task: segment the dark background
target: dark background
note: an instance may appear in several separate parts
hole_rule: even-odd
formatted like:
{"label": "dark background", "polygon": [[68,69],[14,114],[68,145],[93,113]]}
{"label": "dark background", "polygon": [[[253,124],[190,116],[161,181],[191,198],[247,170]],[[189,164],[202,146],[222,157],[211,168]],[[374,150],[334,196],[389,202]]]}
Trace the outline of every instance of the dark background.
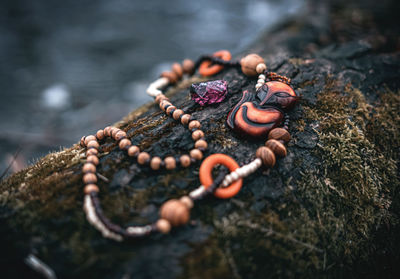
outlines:
{"label": "dark background", "polygon": [[2,0],[0,7],[0,173],[13,161],[9,173],[15,172],[45,154],[76,143],[81,137],[113,123],[132,110],[152,99],[145,94],[146,86],[174,62],[189,58],[196,59],[199,55],[226,48],[234,54],[240,52],[267,28],[293,14],[300,12],[304,5],[303,0],[266,1],[254,0],[248,1],[230,0],[216,1],[212,0],[196,1],[177,0],[163,1],[95,0],[65,1],[43,0],[38,1],[24,0]]}

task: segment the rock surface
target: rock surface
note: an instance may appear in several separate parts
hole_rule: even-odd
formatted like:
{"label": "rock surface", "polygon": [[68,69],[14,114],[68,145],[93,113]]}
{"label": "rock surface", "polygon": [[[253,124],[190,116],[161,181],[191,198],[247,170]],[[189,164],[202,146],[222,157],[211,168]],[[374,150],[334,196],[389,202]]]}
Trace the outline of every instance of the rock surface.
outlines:
{"label": "rock surface", "polygon": [[[2,181],[0,185],[0,242],[4,253],[0,264],[7,277],[35,276],[22,261],[30,252],[49,265],[59,277],[154,278],[252,278],[279,277],[372,277],[395,274],[399,260],[399,211],[400,91],[400,39],[395,16],[397,1],[361,1],[357,3],[311,1],[307,12],[270,30],[256,42],[248,52],[260,53],[271,70],[291,78],[293,87],[302,97],[300,104],[290,113],[292,139],[288,147],[288,155],[269,171],[260,171],[245,180],[243,190],[231,200],[208,199],[198,203],[192,213],[192,223],[165,236],[154,235],[144,239],[117,243],[105,239],[86,222],[82,209],[81,156],[83,150],[77,145],[45,157],[34,165]],[[157,219],[159,206],[166,200],[187,193],[198,185],[198,165],[170,172],[153,173],[150,169],[142,168],[115,147],[112,141],[104,144],[98,172],[109,180],[100,182],[102,204],[107,216],[117,223],[128,225],[147,223]],[[236,69],[228,69],[212,78],[227,80],[229,94],[221,104],[201,107],[190,100],[189,85],[198,79],[185,82],[167,92],[173,103],[196,117],[202,123],[209,145],[207,155],[218,152],[228,154],[243,164],[263,142],[254,142],[238,137],[226,127],[225,120],[230,108],[240,100],[242,90],[253,90],[256,80],[247,78]],[[155,105],[149,104],[132,113],[116,124],[127,132],[132,141],[150,153],[164,156],[185,153],[194,145],[187,130],[162,114]]]}

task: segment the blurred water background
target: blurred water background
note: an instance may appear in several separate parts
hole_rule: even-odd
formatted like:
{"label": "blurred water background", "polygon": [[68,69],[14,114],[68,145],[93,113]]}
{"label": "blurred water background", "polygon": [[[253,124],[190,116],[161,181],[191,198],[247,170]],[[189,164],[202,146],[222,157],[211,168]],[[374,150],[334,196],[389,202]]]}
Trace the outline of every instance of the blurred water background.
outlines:
{"label": "blurred water background", "polygon": [[291,15],[299,12],[304,5],[304,0],[242,0],[203,0],[199,1],[177,0],[115,0],[80,0],[72,1],[36,0],[1,0],[0,8],[0,174],[13,162],[10,173],[33,162],[43,155],[78,142],[81,136],[89,134],[117,121],[130,111],[151,100],[145,93],[146,86],[174,62],[189,58],[196,59],[199,55],[213,52],[220,49],[228,49],[234,54],[242,51],[266,29]]}

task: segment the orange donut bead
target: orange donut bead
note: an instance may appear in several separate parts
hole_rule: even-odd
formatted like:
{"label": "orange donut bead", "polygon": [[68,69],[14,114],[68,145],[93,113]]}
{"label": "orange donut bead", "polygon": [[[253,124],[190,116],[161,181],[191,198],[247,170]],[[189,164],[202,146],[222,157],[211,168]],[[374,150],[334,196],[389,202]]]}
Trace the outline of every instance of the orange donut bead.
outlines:
{"label": "orange donut bead", "polygon": [[[213,63],[210,61],[205,61],[203,62],[202,62],[199,68],[199,73],[203,76],[211,76],[216,74],[221,71],[224,67],[223,65],[217,65],[219,64],[210,65]],[[229,51],[225,50],[221,50],[214,53],[213,56],[217,57],[226,61],[232,60],[231,59],[231,54]]]}
{"label": "orange donut bead", "polygon": [[[201,184],[208,188],[212,185],[213,181],[212,175],[212,171],[215,166],[220,164],[225,166],[232,172],[236,170],[239,166],[236,161],[232,158],[224,154],[217,153],[210,156],[206,158],[203,162],[200,167],[199,173],[200,179]],[[234,196],[239,192],[241,188],[243,183],[243,179],[241,178],[225,188],[217,188],[214,194],[217,198],[225,199],[230,198]]]}

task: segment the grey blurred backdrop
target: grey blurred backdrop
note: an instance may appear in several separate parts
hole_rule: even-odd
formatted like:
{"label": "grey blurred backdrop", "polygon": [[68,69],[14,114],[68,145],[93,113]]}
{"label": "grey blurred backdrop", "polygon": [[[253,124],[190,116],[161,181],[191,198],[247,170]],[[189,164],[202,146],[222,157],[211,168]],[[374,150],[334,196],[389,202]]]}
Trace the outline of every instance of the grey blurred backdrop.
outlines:
{"label": "grey blurred backdrop", "polygon": [[247,1],[231,0],[216,1],[212,0],[193,1],[183,0],[115,0],[78,0],[74,1],[34,0],[1,0],[0,7],[0,169],[0,174],[13,162],[9,174],[31,163],[41,156],[77,142],[80,138],[116,121],[135,108],[151,100],[145,93],[146,86],[173,62],[188,58],[196,59],[200,54],[211,53],[220,49],[228,49],[234,54],[240,52],[267,28],[290,15],[299,12],[304,5],[304,0],[251,0]]}

